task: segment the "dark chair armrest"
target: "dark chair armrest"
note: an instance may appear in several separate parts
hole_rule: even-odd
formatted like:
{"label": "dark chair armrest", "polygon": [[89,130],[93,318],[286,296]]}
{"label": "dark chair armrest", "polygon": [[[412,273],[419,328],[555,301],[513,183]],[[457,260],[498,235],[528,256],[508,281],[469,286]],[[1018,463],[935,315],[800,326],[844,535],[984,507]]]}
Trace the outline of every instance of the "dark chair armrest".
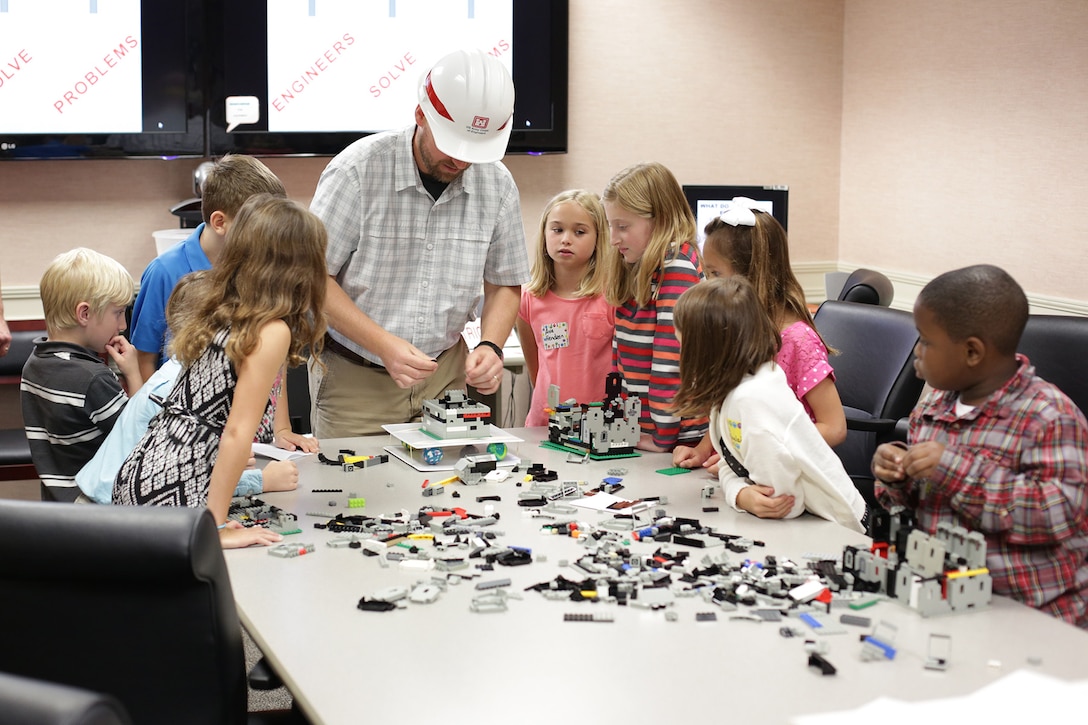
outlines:
{"label": "dark chair armrest", "polygon": [[890,432],[894,430],[898,421],[894,419],[878,418],[855,418],[847,417],[847,426],[848,430],[868,431],[882,433]]}
{"label": "dark chair armrest", "polygon": [[12,722],[65,725],[131,725],[131,720],[124,707],[116,698],[110,695],[68,685],[3,673],[0,673],[0,708],[3,712],[3,722]]}

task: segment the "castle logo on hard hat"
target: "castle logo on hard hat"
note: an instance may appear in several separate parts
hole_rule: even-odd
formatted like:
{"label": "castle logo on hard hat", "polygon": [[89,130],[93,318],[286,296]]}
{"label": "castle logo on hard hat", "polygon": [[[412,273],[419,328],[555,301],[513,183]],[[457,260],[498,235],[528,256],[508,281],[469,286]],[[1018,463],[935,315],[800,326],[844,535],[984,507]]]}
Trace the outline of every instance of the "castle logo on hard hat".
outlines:
{"label": "castle logo on hard hat", "polygon": [[488,117],[478,116],[474,116],[472,123],[473,128],[477,129],[486,130],[488,126],[490,120]]}

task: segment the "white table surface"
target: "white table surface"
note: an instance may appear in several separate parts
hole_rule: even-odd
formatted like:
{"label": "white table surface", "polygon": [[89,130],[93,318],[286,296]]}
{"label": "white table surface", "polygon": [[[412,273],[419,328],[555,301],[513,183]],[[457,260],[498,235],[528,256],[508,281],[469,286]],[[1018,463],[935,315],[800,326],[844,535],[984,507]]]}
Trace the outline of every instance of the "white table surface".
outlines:
{"label": "white table surface", "polygon": [[[718,609],[698,599],[676,599],[677,622],[667,622],[662,612],[615,605],[549,601],[525,587],[563,576],[581,579],[580,569],[559,568],[559,559],[577,560],[585,550],[574,539],[540,534],[541,520],[528,518],[517,504],[515,480],[472,487],[455,485],[462,495],[425,498],[419,492],[424,475],[397,461],[349,474],[311,458],[300,461],[301,483],[297,492],[265,494],[263,500],[298,514],[303,533],[288,538],[317,544],[315,554],[292,559],[272,558],[264,548],[225,552],[241,620],[313,722],[330,724],[419,720],[453,723],[637,722],[676,723],[701,721],[786,722],[796,715],[850,709],[881,696],[915,700],[967,694],[1021,667],[1070,681],[1088,677],[1088,633],[999,596],[987,611],[928,618],[887,600],[855,614],[896,624],[898,654],[893,661],[861,662],[858,635],[872,630],[849,628],[847,634],[827,636],[836,676],[821,677],[808,668],[802,638],[782,638],[778,624],[731,620],[720,610],[716,622],[695,622],[695,613]],[[332,533],[313,529],[312,512],[380,514],[432,504],[464,507],[471,513],[485,513],[475,496],[499,494],[501,544],[529,547],[547,560],[520,567],[501,567],[451,588],[435,602],[387,612],[358,611],[357,600],[393,584],[407,586],[437,573],[382,567],[357,549],[326,547]],[[566,454],[537,446],[544,429],[511,429],[527,441],[511,447],[523,460],[543,463],[564,478],[598,482],[610,467],[628,467],[623,496],[666,495],[669,514],[696,518],[718,531],[761,539],[767,546],[731,556],[733,560],[818,553],[838,558],[844,544],[868,544],[867,538],[809,515],[789,522],[761,520],[726,509],[719,491],[709,503],[700,500],[701,487],[712,482],[699,472],[670,478],[652,471],[672,465],[665,454],[581,465],[566,462]],[[514,581],[509,590],[521,594],[504,613],[478,614],[468,610],[477,582],[506,577]],[[924,669],[930,632],[952,636],[950,667],[943,673]],[[344,447],[375,455],[395,440],[388,436],[322,442],[327,456]],[[564,613],[613,612],[614,623],[563,622]],[[366,497],[366,509],[347,509],[348,494]],[[634,542],[632,553],[650,553],[661,544]],[[342,488],[343,494],[313,493],[313,489]],[[722,507],[719,513],[702,513],[706,504]],[[588,511],[579,517],[594,522],[600,515]],[[783,623],[804,627],[795,617]]]}

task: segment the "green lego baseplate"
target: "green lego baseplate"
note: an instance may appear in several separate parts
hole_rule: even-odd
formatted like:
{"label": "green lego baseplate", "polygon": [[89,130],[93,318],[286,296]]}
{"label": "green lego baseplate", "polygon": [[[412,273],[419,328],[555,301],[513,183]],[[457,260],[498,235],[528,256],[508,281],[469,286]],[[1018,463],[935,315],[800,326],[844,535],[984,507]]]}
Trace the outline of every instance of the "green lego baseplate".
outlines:
{"label": "green lego baseplate", "polygon": [[[590,460],[601,460],[618,459],[636,457],[640,457],[641,453],[637,451],[620,454],[601,454],[589,453]],[[585,455],[587,452],[570,446],[566,446],[550,441],[542,441],[540,447],[574,453],[580,455]]]}
{"label": "green lego baseplate", "polygon": [[692,469],[675,466],[656,470],[655,472],[661,474],[671,476],[691,473],[693,469]]}

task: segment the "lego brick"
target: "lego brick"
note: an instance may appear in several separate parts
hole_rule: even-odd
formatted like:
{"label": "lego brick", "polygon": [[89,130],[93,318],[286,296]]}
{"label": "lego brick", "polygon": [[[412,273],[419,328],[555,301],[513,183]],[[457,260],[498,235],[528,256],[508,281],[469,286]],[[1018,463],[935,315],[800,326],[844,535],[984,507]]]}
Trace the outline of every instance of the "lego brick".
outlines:
{"label": "lego brick", "polygon": [[597,612],[595,613],[564,613],[563,621],[572,622],[605,622],[609,623],[614,622],[614,615],[610,612]]}
{"label": "lego brick", "polygon": [[799,615],[799,618],[815,632],[821,635],[825,635],[844,634],[846,630],[825,614],[804,612]]}
{"label": "lego brick", "polygon": [[836,668],[819,653],[811,652],[808,658],[808,666],[823,676],[830,676],[836,674]]}

